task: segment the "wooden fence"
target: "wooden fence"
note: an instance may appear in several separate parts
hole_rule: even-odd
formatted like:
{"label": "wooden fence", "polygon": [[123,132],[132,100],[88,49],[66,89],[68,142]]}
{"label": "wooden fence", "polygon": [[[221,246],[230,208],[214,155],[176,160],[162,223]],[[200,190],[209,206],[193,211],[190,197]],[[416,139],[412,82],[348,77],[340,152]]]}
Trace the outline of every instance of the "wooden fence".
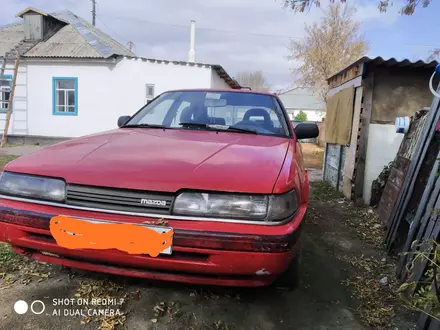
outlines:
{"label": "wooden fence", "polygon": [[[402,281],[413,282],[420,284],[424,279],[427,261],[423,259],[416,262],[413,271],[408,272],[407,265],[414,260],[415,252],[431,252],[428,245],[414,246],[413,242],[426,242],[432,239],[439,241],[440,235],[440,212],[433,211],[440,208],[440,181],[438,177],[440,150],[440,112],[439,99],[434,99],[422,126],[417,129],[416,140],[409,144],[410,150],[404,154],[410,158],[404,172],[403,182],[401,182],[391,209],[386,216],[387,220],[382,222],[388,227],[386,242],[388,252],[411,252],[401,255],[397,269],[397,277]],[[440,329],[439,322],[431,320],[426,314],[422,312],[417,329],[424,330]]]}

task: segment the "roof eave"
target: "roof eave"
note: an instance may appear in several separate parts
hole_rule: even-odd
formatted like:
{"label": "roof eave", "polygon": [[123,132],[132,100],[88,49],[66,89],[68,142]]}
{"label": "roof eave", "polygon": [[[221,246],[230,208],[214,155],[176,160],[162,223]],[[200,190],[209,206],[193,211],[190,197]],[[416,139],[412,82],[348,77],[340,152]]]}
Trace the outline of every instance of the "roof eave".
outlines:
{"label": "roof eave", "polygon": [[228,74],[221,65],[211,65],[212,68],[231,88],[236,89],[241,89],[242,87],[239,83]]}
{"label": "roof eave", "polygon": [[379,56],[375,57],[376,58],[371,58],[367,56],[364,56],[354,62],[338,72],[326,79],[328,82],[335,77],[339,75],[353,67],[359,64],[371,64],[379,66],[383,66],[390,67],[395,66],[403,68],[403,67],[408,68],[434,68],[439,63],[436,61],[426,62],[422,60],[419,60],[415,62],[411,61],[408,59],[404,59],[399,61],[395,58],[391,58],[387,59],[387,60]]}
{"label": "roof eave", "polygon": [[26,13],[31,11],[39,14],[43,16],[49,16],[49,14],[37,9],[32,7],[29,7],[25,9],[16,14],[16,17],[24,18],[23,17]]}

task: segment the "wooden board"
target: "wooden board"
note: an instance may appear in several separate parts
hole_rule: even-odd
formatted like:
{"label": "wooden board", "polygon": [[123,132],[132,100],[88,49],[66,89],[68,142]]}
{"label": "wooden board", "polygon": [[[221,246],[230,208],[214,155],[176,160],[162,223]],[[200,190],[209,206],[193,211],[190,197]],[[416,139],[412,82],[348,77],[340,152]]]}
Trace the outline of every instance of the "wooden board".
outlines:
{"label": "wooden board", "polygon": [[358,154],[358,158],[356,164],[356,175],[355,180],[354,199],[357,205],[358,204],[364,205],[363,197],[363,193],[364,179],[366,159],[368,139],[369,129],[372,107],[373,95],[374,77],[374,73],[372,72],[364,79],[363,92],[364,98],[363,98],[361,114],[361,121]]}
{"label": "wooden board", "polygon": [[346,82],[351,80],[357,77],[358,76],[362,75],[363,67],[363,63],[359,63],[349,68],[334,76],[328,81],[330,89],[334,88],[345,83]]}
{"label": "wooden board", "polygon": [[400,189],[403,185],[405,177],[411,161],[411,159],[420,136],[422,129],[427,117],[427,112],[419,112],[420,116],[416,115],[410,126],[409,130],[405,135],[402,141],[393,165],[391,168],[388,180],[386,184],[379,203],[378,208],[379,217],[383,225],[387,227],[390,225],[390,218],[392,210],[398,198]]}
{"label": "wooden board", "polygon": [[362,97],[363,88],[361,86],[355,89],[354,110],[353,116],[351,137],[350,144],[347,148],[345,161],[344,168],[342,190],[343,193],[346,198],[351,199],[353,190],[354,178],[354,172],[358,148],[359,130],[361,117]]}
{"label": "wooden board", "polygon": [[379,203],[378,207],[378,211],[379,217],[383,225],[387,227],[390,225],[390,218],[391,212],[394,206],[404,181],[404,179],[410,163],[410,160],[400,156],[397,156],[395,164],[391,168],[388,180],[386,184]]}
{"label": "wooden board", "polygon": [[357,151],[359,130],[360,124],[360,114],[362,98],[362,87],[358,87],[355,91],[354,110],[352,126],[352,130],[351,134],[350,145],[347,149],[347,153],[344,168],[344,176],[351,180],[353,177],[354,170]]}

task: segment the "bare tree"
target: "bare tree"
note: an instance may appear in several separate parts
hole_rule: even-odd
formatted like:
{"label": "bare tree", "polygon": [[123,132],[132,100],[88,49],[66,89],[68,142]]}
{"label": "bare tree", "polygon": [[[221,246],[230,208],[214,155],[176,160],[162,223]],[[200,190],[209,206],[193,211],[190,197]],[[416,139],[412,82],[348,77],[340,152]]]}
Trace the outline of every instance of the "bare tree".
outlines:
{"label": "bare tree", "polygon": [[[296,12],[303,12],[307,9],[308,10],[313,6],[320,7],[321,3],[321,0],[281,0],[285,8],[289,8]],[[404,4],[400,9],[400,14],[405,15],[411,15],[415,12],[416,8],[420,7],[425,8],[429,6],[432,0],[404,0]],[[376,0],[378,9],[382,13],[386,12],[389,7],[393,5],[393,0]],[[430,56],[428,57],[428,61],[436,60],[440,59],[440,49],[433,49]],[[348,0],[338,0],[342,3],[346,3]],[[335,0],[327,0],[331,3],[335,3]]]}
{"label": "bare tree", "polygon": [[[321,0],[283,0],[284,7],[293,9],[295,11],[299,12],[303,12],[307,9],[314,5],[320,8]],[[426,8],[430,4],[432,0],[404,0],[405,4],[403,6],[400,10],[401,15],[412,15],[417,7],[422,7]],[[377,0],[378,10],[381,12],[386,12],[389,7],[393,5],[393,1],[387,0]],[[346,3],[346,0],[340,0],[341,3]],[[329,0],[332,4],[336,0]]]}
{"label": "bare tree", "polygon": [[325,101],[328,89],[327,78],[341,70],[364,55],[368,48],[368,43],[359,32],[360,24],[354,20],[355,9],[338,3],[330,6],[326,9],[325,13],[320,22],[305,26],[306,37],[300,41],[296,41],[292,40],[289,47],[290,53],[288,59],[292,61],[298,61],[302,63],[298,68],[293,69],[293,73],[299,75],[299,85],[312,87],[320,98]]}
{"label": "bare tree", "polygon": [[431,51],[431,55],[428,57],[427,61],[432,61],[439,60],[440,58],[440,49],[435,49]]}
{"label": "bare tree", "polygon": [[250,87],[252,90],[265,92],[269,91],[271,87],[267,80],[262,71],[249,72],[247,71],[241,71],[243,72],[239,72],[236,76],[236,80],[240,83],[241,86],[246,87]]}

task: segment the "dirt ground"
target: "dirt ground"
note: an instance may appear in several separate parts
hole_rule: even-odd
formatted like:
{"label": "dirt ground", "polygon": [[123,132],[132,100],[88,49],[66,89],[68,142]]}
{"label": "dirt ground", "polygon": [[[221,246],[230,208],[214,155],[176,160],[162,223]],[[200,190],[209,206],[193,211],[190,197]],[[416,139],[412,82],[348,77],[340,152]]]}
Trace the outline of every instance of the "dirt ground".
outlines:
{"label": "dirt ground", "polygon": [[322,168],[323,165],[324,149],[312,143],[301,143],[301,146],[304,158],[305,166],[307,168]]}
{"label": "dirt ground", "polygon": [[[250,289],[192,286],[161,282],[155,282],[66,269],[56,266],[27,260],[12,253],[6,245],[0,247],[0,329],[174,329],[218,329],[222,330],[243,329],[267,330],[276,329],[320,330],[331,329],[413,329],[414,316],[403,308],[395,294],[396,284],[394,280],[394,260],[387,258],[382,246],[383,230],[374,212],[368,209],[357,208],[345,201],[323,182],[312,182],[309,210],[303,234],[303,253],[300,288],[292,293],[275,287]],[[85,308],[76,303],[87,297],[90,304],[92,298],[115,298],[117,303],[105,307],[103,302],[95,301],[96,306],[87,306],[95,311],[106,309],[115,316],[82,316],[77,313]],[[23,300],[29,303],[40,299],[45,305],[45,309],[41,315],[36,315],[29,311],[22,315],[15,313],[13,307],[16,300]],[[53,299],[74,299],[75,304],[66,306],[55,305]],[[34,310],[40,312],[42,304],[36,302]],[[383,285],[378,282],[385,277],[387,281]]]}

